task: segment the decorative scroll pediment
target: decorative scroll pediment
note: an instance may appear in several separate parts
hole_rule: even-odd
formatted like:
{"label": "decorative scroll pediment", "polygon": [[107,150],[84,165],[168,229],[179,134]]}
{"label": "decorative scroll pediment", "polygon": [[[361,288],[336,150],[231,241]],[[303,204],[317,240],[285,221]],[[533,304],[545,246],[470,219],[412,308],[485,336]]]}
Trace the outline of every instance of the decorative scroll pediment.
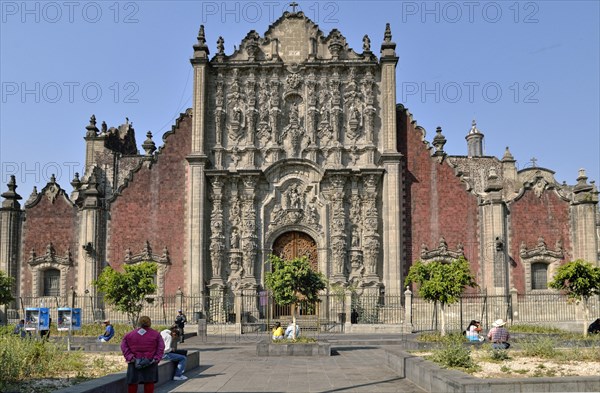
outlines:
{"label": "decorative scroll pediment", "polygon": [[141,262],[153,262],[162,264],[167,265],[171,264],[170,259],[169,252],[166,246],[164,247],[162,255],[154,254],[150,245],[149,241],[146,240],[145,244],[143,248],[140,253],[133,255],[131,249],[127,248],[125,254],[125,263],[129,264],[133,264]]}
{"label": "decorative scroll pediment", "polygon": [[429,250],[425,244],[422,244],[421,249],[421,260],[424,262],[429,262],[434,260],[439,261],[445,263],[450,263],[454,260],[464,256],[464,247],[462,243],[458,243],[456,251],[452,251],[448,249],[448,245],[444,238],[445,237],[441,237],[439,243],[438,249]]}
{"label": "decorative scroll pediment", "polygon": [[[220,36],[217,42],[217,53],[211,61],[215,63],[238,62],[265,62],[274,64],[283,63],[290,64],[295,63],[300,64],[307,60],[321,59],[334,61],[341,60],[348,60],[371,61],[377,59],[372,55],[370,40],[367,36],[363,37],[363,53],[361,54],[349,47],[347,39],[335,28],[326,36],[313,21],[300,11],[286,12],[267,29],[262,37],[254,30],[250,31],[231,55],[226,55],[224,49],[224,40]],[[307,45],[298,45],[298,39]]]}
{"label": "decorative scroll pediment", "polygon": [[53,265],[72,266],[73,262],[72,255],[70,249],[67,249],[64,257],[57,256],[56,251],[52,243],[49,243],[46,247],[46,251],[44,255],[38,257],[34,249],[32,248],[28,262],[31,267],[46,263]]}
{"label": "decorative scroll pediment", "polygon": [[48,199],[53,205],[61,194],[70,204],[72,204],[64,190],[61,187],[56,181],[56,177],[53,173],[50,180],[47,184],[38,194],[36,186],[34,190],[25,204],[25,208],[32,208],[38,204],[42,199],[44,197]]}
{"label": "decorative scroll pediment", "polygon": [[564,259],[564,252],[561,240],[556,241],[555,250],[550,250],[545,242],[543,237],[539,237],[536,247],[528,249],[525,243],[521,243],[520,249],[520,253],[521,259],[527,260],[532,259],[544,259],[549,260]]}

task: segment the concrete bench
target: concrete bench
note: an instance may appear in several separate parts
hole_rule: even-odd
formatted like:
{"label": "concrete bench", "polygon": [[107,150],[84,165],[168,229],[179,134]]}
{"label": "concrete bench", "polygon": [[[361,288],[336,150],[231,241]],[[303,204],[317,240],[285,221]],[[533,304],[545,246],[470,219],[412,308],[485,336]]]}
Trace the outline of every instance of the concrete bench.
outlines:
{"label": "concrete bench", "polygon": [[[127,391],[126,376],[126,372],[120,372],[95,379],[55,391],[54,393],[106,393],[123,392]],[[159,365],[159,380],[155,386],[159,386],[172,380],[175,373],[176,366],[175,362],[162,360]],[[199,367],[199,351],[188,351],[186,366],[186,372]],[[139,386],[138,391],[143,392],[143,386]]]}

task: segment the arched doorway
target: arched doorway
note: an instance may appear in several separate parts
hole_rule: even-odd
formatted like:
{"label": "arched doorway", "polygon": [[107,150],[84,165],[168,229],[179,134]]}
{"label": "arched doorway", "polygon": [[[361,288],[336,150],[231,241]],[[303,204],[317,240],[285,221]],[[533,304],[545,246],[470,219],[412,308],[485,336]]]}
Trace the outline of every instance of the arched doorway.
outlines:
{"label": "arched doorway", "polygon": [[[305,233],[297,231],[291,231],[281,235],[273,242],[273,254],[285,260],[290,260],[299,257],[307,256],[313,270],[318,271],[318,259],[317,246],[315,241],[312,237]],[[311,303],[303,302],[299,304],[298,315],[316,315],[316,305]],[[273,314],[274,318],[283,318],[292,314],[289,306],[285,307],[274,305]]]}
{"label": "arched doorway", "polygon": [[275,241],[273,245],[273,254],[278,256],[283,259],[288,260],[293,259],[297,257],[308,256],[309,261],[313,270],[318,271],[318,259],[317,246],[315,241],[312,237],[305,233],[297,231],[291,231],[280,235]]}

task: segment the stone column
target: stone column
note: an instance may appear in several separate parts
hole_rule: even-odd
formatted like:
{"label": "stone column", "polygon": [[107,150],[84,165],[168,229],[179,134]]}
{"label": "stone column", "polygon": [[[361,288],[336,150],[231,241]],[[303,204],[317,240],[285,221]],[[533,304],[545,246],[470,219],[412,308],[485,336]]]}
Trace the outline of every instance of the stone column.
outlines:
{"label": "stone column", "polygon": [[411,292],[408,286],[404,292],[404,296],[405,300],[404,305],[404,309],[405,313],[402,328],[402,332],[407,334],[412,333],[412,305],[413,297]]}
{"label": "stone column", "polygon": [[105,247],[104,240],[100,235],[101,217],[101,206],[100,193],[97,188],[98,186],[96,171],[93,171],[88,179],[87,187],[83,193],[83,205],[79,214],[80,218],[79,223],[79,242],[81,245],[81,249],[77,250],[78,259],[77,268],[77,293],[84,293],[87,289],[91,296],[96,300],[96,288],[92,282],[97,279],[102,266],[101,263],[104,255],[103,251]]}
{"label": "stone column", "polygon": [[401,155],[397,150],[396,109],[396,82],[395,71],[398,60],[395,50],[396,44],[392,41],[391,26],[387,23],[381,50],[381,137],[383,144],[383,152],[380,163],[386,171],[382,181],[382,206],[381,217],[383,217],[383,276],[387,294],[401,295],[403,289],[402,254],[403,245],[402,222],[401,218],[403,206],[402,190]]}
{"label": "stone column", "polygon": [[8,276],[14,278],[13,295],[20,296],[20,274],[19,257],[21,230],[21,208],[18,200],[22,199],[20,195],[15,192],[17,187],[14,175],[11,175],[8,185],[8,191],[1,195],[4,200],[0,209],[0,270],[4,271]]}
{"label": "stone column", "polygon": [[508,295],[509,287],[509,278],[507,254],[508,252],[506,218],[506,206],[502,198],[502,194],[503,186],[499,180],[494,167],[491,167],[488,179],[488,184],[484,190],[487,194],[480,204],[481,242],[482,251],[480,260],[481,260],[482,289],[489,295]]}
{"label": "stone column", "polygon": [[[364,281],[369,284],[379,284],[380,280],[377,270],[381,246],[379,230],[379,219],[380,215],[377,208],[377,191],[379,180],[379,174],[368,174],[364,179],[364,189],[365,191],[363,211],[364,231],[364,242],[363,246],[364,256],[365,276]],[[386,287],[392,289],[397,285],[393,282],[399,278],[393,275],[386,278],[390,281]]]}
{"label": "stone column", "polygon": [[243,253],[244,283],[244,288],[255,288],[256,280],[254,271],[255,271],[256,258],[258,247],[258,242],[256,224],[256,206],[255,199],[257,190],[258,176],[254,175],[247,175],[242,178],[244,185],[244,190],[242,204],[242,247]]}
{"label": "stone column", "polygon": [[223,287],[223,263],[225,247],[225,243],[223,217],[223,207],[222,203],[223,195],[223,180],[221,176],[215,176],[211,178],[212,188],[209,199],[212,203],[212,207],[210,217],[210,224],[211,232],[210,237],[209,252],[211,271],[210,288]]}
{"label": "stone column", "polygon": [[596,231],[596,215],[598,200],[598,192],[595,185],[587,184],[587,178],[585,170],[581,169],[577,180],[578,182],[573,191],[574,197],[570,207],[572,220],[572,225],[571,230],[573,242],[573,254],[572,259],[583,259],[599,267],[598,254],[598,237]]}
{"label": "stone column", "polygon": [[186,205],[187,226],[186,231],[187,247],[185,255],[186,274],[185,274],[187,293],[191,295],[204,293],[204,275],[205,269],[204,264],[208,259],[206,255],[206,232],[208,227],[205,223],[206,185],[205,171],[207,160],[204,143],[205,135],[205,122],[207,95],[206,93],[208,60],[209,50],[205,42],[204,26],[200,26],[198,41],[194,48],[194,54],[191,63],[194,69],[193,102],[193,111],[191,153],[187,158],[189,166]]}
{"label": "stone column", "polygon": [[332,192],[330,199],[331,201],[331,252],[332,282],[337,283],[346,283],[346,272],[347,268],[346,263],[346,220],[344,208],[344,188],[346,181],[346,176],[341,174],[335,174],[331,176]]}
{"label": "stone column", "polygon": [[384,41],[381,46],[381,113],[382,127],[383,149],[384,153],[389,152],[397,152],[396,147],[397,140],[396,135],[396,82],[395,71],[398,60],[395,50],[396,44],[391,41],[392,37],[389,23],[387,23],[384,37]]}

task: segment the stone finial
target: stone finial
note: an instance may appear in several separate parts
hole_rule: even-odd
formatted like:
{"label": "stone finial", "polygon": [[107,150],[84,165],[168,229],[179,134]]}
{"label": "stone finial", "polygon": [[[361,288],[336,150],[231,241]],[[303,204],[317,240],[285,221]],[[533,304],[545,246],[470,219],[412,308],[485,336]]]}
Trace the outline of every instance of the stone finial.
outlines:
{"label": "stone finial", "polygon": [[74,190],[78,190],[81,186],[81,182],[79,177],[79,173],[77,172],[75,172],[74,177],[71,182],[70,184],[71,184]]}
{"label": "stone finial", "polygon": [[8,191],[2,194],[1,196],[7,199],[21,199],[21,198],[16,192],[16,188],[19,188],[18,187],[16,183],[16,179],[15,175],[11,175],[8,183],[7,184]]}
{"label": "stone finial", "polygon": [[101,134],[106,134],[108,133],[108,129],[107,124],[104,120],[101,125]]}
{"label": "stone finial", "polygon": [[591,191],[595,188],[587,183],[588,177],[587,177],[585,169],[581,168],[578,173],[577,182],[573,190],[574,194],[579,194]]}
{"label": "stone finial", "polygon": [[390,23],[386,23],[386,29],[385,29],[383,42],[381,46],[381,53],[382,57],[392,57],[397,60],[395,51],[396,45],[392,40],[392,35],[391,30]]}
{"label": "stone finial", "polygon": [[205,30],[204,25],[200,25],[199,31],[197,39],[198,39],[198,43],[202,45],[206,45],[205,32]]}
{"label": "stone finial", "polygon": [[384,36],[384,43],[391,43],[392,41],[392,35],[391,30],[390,23],[386,23],[386,26]]}
{"label": "stone finial", "polygon": [[96,118],[94,114],[91,115],[90,121],[88,126],[86,126],[86,137],[93,137],[97,136],[99,130],[96,126]]}
{"label": "stone finial", "polygon": [[505,150],[504,154],[501,161],[503,162],[507,162],[511,161],[514,162],[515,160],[509,149],[508,145]]}
{"label": "stone finial", "polygon": [[209,49],[207,45],[206,44],[204,25],[201,25],[199,29],[198,36],[197,38],[198,42],[193,46],[194,52],[194,58],[207,58],[207,57],[209,53]]}
{"label": "stone finial", "polygon": [[487,181],[487,185],[484,190],[486,192],[500,191],[503,187],[502,182],[499,178],[498,174],[495,167],[491,166],[489,170]]}
{"label": "stone finial", "polygon": [[442,133],[442,128],[438,126],[436,129],[436,134],[434,138],[432,143],[436,150],[434,154],[434,156],[438,156],[445,155],[445,153],[443,149],[447,141],[443,134]]}
{"label": "stone finial", "polygon": [[32,192],[29,197],[27,203],[29,203],[31,201],[35,200],[36,197],[37,199],[38,193],[37,186],[34,186]]}
{"label": "stone finial", "polygon": [[152,139],[152,132],[148,130],[147,134],[147,138],[142,145],[142,147],[145,151],[147,156],[151,156],[154,152],[156,150],[156,146],[153,140]]}
{"label": "stone finial", "polygon": [[1,197],[5,198],[5,200],[2,204],[2,208],[11,208],[16,209],[20,208],[20,203],[19,205],[18,200],[22,199],[20,195],[16,193],[16,188],[18,187],[16,183],[16,177],[12,174],[7,185],[8,191],[2,194]]}

